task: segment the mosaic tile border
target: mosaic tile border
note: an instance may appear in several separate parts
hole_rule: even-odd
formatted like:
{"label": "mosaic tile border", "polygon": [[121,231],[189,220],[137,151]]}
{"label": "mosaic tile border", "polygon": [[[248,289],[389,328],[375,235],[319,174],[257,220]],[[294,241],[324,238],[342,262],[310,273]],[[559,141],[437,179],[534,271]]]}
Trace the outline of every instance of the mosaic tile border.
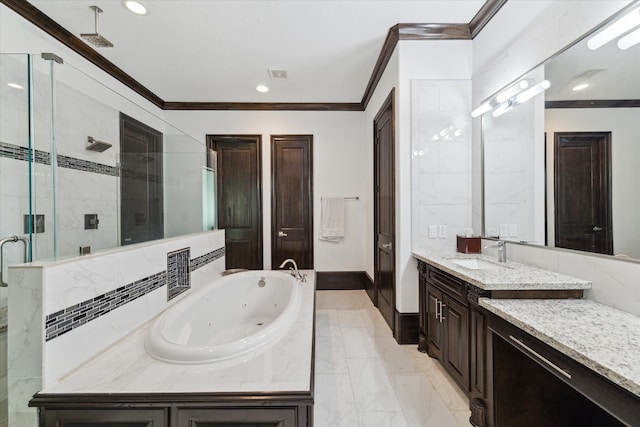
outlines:
{"label": "mosaic tile border", "polygon": [[201,256],[195,258],[190,260],[191,268],[192,272],[224,256],[225,254],[225,246]]}
{"label": "mosaic tile border", "polygon": [[142,296],[162,286],[166,283],[166,270],[144,278],[101,295],[66,308],[57,312],[46,316],[45,323],[45,340],[48,341],[64,334]]}
{"label": "mosaic tile border", "polygon": [[[56,158],[58,166],[64,168],[71,169],[117,177],[121,175],[118,167],[111,166],[99,163],[58,154]],[[29,161],[29,148],[4,142],[0,142],[0,157],[10,158],[16,160]],[[35,162],[40,164],[51,165],[51,156],[49,152],[34,149]]]}
{"label": "mosaic tile border", "polygon": [[[56,338],[132,301],[167,284],[167,271],[165,270],[115,289],[106,293],[87,300],[46,316],[45,321],[45,340],[49,341]],[[203,255],[189,260],[190,271],[200,268],[220,258],[225,255],[225,248],[222,247]]]}
{"label": "mosaic tile border", "polygon": [[[28,148],[21,146],[3,142],[0,142],[0,157],[3,157],[12,159],[25,161],[29,161],[29,157],[30,153]],[[47,151],[37,150],[34,150],[35,162],[40,164],[51,165],[50,155]]]}

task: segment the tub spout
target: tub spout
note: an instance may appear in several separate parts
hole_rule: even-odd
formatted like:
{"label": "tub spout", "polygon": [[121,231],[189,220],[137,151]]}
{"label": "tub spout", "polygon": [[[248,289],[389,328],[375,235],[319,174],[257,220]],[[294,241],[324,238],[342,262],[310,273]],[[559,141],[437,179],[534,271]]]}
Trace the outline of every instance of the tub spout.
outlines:
{"label": "tub spout", "polygon": [[301,275],[298,269],[297,263],[292,259],[286,259],[279,267],[279,268],[283,268],[285,267],[287,263],[291,263],[294,267],[289,267],[290,272],[291,270],[291,275],[295,277],[298,280],[302,282],[306,282],[306,275]]}

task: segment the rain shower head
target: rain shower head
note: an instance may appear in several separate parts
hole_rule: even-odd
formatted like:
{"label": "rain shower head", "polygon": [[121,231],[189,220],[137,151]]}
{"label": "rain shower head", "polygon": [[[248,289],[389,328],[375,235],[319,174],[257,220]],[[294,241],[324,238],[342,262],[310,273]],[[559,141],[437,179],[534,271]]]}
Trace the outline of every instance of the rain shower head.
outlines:
{"label": "rain shower head", "polygon": [[92,137],[90,135],[87,139],[88,143],[86,148],[89,150],[98,152],[102,152],[112,147],[112,144],[105,142],[96,140]]}
{"label": "rain shower head", "polygon": [[113,47],[114,45],[108,40],[99,33],[99,13],[104,12],[97,6],[89,6],[94,10],[95,18],[95,33],[87,33],[81,34],[81,37],[88,41],[90,43],[97,47]]}

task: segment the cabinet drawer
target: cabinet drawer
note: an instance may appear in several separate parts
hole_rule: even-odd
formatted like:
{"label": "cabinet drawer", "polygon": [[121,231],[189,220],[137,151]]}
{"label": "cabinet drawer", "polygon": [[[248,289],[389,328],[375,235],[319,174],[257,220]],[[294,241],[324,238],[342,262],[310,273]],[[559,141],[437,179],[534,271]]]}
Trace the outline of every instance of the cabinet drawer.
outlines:
{"label": "cabinet drawer", "polygon": [[455,298],[464,305],[467,306],[466,289],[466,285],[464,281],[443,271],[430,266],[428,266],[427,273],[427,280],[434,285],[451,296]]}

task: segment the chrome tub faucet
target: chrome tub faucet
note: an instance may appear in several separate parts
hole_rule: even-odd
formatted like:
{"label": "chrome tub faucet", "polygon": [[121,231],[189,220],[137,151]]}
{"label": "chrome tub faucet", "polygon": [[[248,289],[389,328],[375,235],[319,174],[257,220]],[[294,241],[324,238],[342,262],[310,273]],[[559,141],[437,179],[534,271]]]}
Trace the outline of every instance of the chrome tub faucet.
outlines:
{"label": "chrome tub faucet", "polygon": [[287,263],[290,263],[294,266],[289,268],[292,276],[296,278],[298,281],[302,282],[306,282],[306,274],[304,275],[301,274],[298,269],[297,263],[292,259],[287,259],[278,267],[281,268],[281,269],[285,267]]}

